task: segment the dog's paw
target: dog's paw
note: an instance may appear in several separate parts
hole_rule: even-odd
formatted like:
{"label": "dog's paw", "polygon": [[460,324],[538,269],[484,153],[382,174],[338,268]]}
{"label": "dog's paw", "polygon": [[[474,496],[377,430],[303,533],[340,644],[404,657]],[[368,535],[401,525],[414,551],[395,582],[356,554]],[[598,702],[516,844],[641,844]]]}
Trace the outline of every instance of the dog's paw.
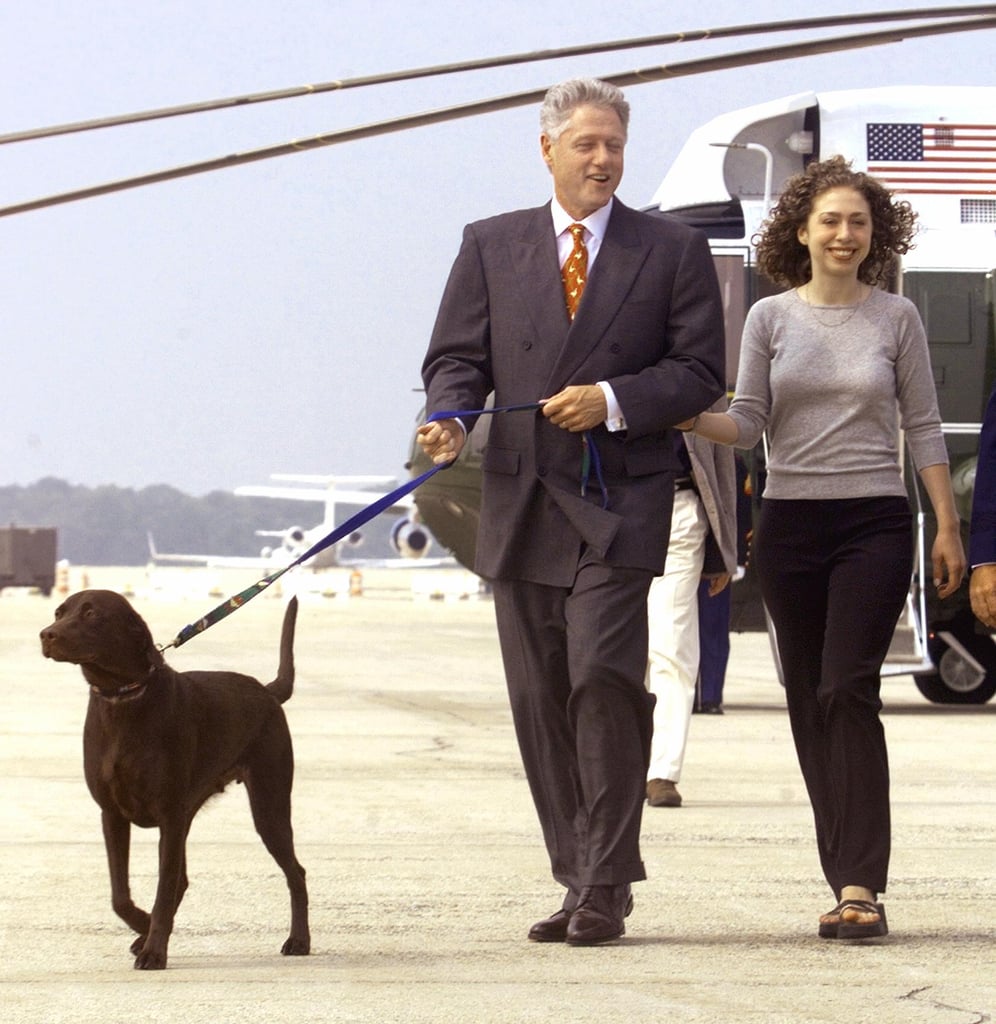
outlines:
{"label": "dog's paw", "polygon": [[166,970],[167,958],[165,951],[142,948],[137,954],[135,959],[134,966],[135,970]]}
{"label": "dog's paw", "polygon": [[310,954],[310,938],[299,939],[291,935],[283,945],[281,951],[282,955],[289,956],[304,956]]}

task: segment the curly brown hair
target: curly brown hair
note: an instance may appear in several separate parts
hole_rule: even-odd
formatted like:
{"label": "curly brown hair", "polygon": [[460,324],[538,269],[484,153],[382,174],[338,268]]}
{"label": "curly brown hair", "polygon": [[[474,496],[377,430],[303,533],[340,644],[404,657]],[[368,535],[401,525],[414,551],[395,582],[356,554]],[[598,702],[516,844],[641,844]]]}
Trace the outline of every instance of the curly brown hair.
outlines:
{"label": "curly brown hair", "polygon": [[873,176],[852,169],[850,162],[838,154],[823,161],[810,163],[806,170],[787,179],[777,204],[752,240],[756,248],[756,258],[761,273],[777,284],[796,288],[810,280],[812,269],[808,248],[798,240],[798,232],[807,222],[817,196],[833,188],[849,187],[861,193],[869,205],[872,221],[872,239],[869,253],[858,269],[858,279],[873,286],[888,277],[896,256],[904,254],[912,247],[912,238],[916,230],[917,215],[908,202],[894,200],[892,192]]}

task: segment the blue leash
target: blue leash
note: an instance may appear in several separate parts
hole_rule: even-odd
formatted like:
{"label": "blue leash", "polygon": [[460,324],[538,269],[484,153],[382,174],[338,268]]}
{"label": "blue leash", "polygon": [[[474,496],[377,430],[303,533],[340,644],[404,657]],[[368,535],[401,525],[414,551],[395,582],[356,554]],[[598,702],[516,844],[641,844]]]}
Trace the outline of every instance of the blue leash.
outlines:
{"label": "blue leash", "polygon": [[287,565],[261,579],[242,591],[232,596],[195,622],[183,627],[173,640],[161,649],[177,648],[244,605],[289,571],[347,536],[416,488],[446,466],[437,465],[421,475],[380,498],[351,517]]}
{"label": "blue leash", "polygon": [[[444,463],[433,466],[425,472],[378,499],[345,521],[286,566],[266,576],[237,594],[233,595],[202,618],[184,627],[171,642],[160,649],[177,648],[233,612],[263,591],[283,575],[350,534],[423,484],[436,473],[449,467],[453,463]],[[427,422],[456,418],[461,416],[493,414],[538,409],[541,403],[529,403],[470,411],[440,411],[427,418]],[[595,453],[596,472],[603,491],[603,508],[608,499],[601,476],[601,468],[593,442],[586,440],[586,447]],[[586,492],[587,480],[582,479],[582,495]]]}

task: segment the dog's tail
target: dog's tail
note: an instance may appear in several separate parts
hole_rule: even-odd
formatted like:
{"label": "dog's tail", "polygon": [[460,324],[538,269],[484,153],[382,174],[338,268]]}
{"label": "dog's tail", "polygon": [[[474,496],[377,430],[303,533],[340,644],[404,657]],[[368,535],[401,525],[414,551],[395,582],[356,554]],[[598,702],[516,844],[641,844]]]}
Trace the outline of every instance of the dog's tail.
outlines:
{"label": "dog's tail", "polygon": [[296,621],[298,609],[298,599],[295,595],[287,604],[281,633],[279,666],[276,679],[267,685],[267,689],[273,694],[280,703],[286,702],[292,696],[295,674],[293,647]]}

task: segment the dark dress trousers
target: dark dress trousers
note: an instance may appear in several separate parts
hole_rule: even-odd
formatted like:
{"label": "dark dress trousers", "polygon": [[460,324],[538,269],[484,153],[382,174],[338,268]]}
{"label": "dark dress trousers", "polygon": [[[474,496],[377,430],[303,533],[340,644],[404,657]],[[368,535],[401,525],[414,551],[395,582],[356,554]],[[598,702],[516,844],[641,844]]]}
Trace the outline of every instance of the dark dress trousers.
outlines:
{"label": "dark dress trousers", "polygon": [[583,490],[583,436],[554,426],[537,411],[495,415],[483,459],[482,505],[475,568],[493,583],[499,635],[517,736],[555,877],[575,894],[585,885],[619,884],[645,878],[638,842],[654,702],[644,685],[647,650],[646,596],[652,576],[664,570],[676,470],[671,427],[709,407],[724,391],[724,329],[720,295],[706,238],[694,229],[632,210],[615,199],[607,229],[574,320],[566,313],[550,206],[514,212],[468,225],[443,295],[423,368],[428,412],[481,408],[492,390],[496,406],[535,402],[573,384],[611,383],[627,427],[615,433],[600,425],[591,432],[601,466],[604,493],[593,469]]}

